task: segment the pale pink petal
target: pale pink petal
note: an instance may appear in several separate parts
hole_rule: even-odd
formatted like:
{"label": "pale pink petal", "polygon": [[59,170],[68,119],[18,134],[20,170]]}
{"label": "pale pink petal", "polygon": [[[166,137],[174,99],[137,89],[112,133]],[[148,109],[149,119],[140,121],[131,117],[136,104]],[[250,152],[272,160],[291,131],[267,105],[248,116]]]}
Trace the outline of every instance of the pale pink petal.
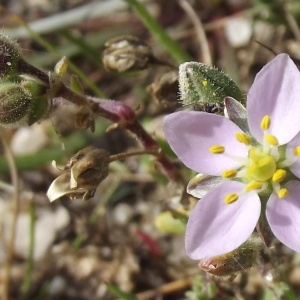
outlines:
{"label": "pale pink petal", "polygon": [[263,133],[260,127],[261,120],[266,115],[271,116],[271,124],[269,132],[277,137],[280,145],[285,144],[291,140],[300,130],[300,124],[299,120],[300,112],[300,103],[299,99],[300,91],[300,74],[298,69],[294,63],[287,54],[280,54],[270,62],[257,74],[253,84],[250,89],[248,95],[247,100],[248,122],[250,130],[254,137],[261,143],[263,139]]}
{"label": "pale pink petal", "polygon": [[297,252],[300,252],[300,181],[291,181],[287,183],[286,188],[288,189],[289,193],[287,197],[280,199],[278,197],[275,193],[273,193],[267,203],[266,214],[270,227],[277,239],[290,248]]}
{"label": "pale pink petal", "polygon": [[293,164],[290,167],[291,172],[295,175],[300,178],[300,158],[299,156],[295,156],[294,151],[296,147],[300,146],[300,133],[298,133],[292,140],[292,141],[287,144],[286,153],[286,158],[289,159],[294,160]]}
{"label": "pale pink petal", "polygon": [[[253,191],[247,193],[243,192],[245,185],[239,182],[229,181],[221,184],[198,201],[190,216],[187,226],[185,240],[185,245],[187,253],[192,259],[198,260],[223,254],[234,250],[247,240],[253,231],[257,223],[260,214],[261,206],[259,197],[257,193]],[[242,193],[237,201],[231,204],[224,204],[224,197],[230,193]]]}
{"label": "pale pink petal", "polygon": [[[167,140],[173,150],[182,162],[188,167],[200,173],[217,176],[221,174],[225,169],[235,169],[241,165],[243,161],[231,157],[236,156],[243,158],[247,157],[248,147],[237,141],[234,135],[238,132],[242,132],[240,128],[225,117],[202,112],[190,111],[181,111],[169,115],[164,118],[164,132]],[[221,145],[225,147],[226,154],[232,156],[230,157],[223,154],[210,154],[209,148],[215,145]]]}

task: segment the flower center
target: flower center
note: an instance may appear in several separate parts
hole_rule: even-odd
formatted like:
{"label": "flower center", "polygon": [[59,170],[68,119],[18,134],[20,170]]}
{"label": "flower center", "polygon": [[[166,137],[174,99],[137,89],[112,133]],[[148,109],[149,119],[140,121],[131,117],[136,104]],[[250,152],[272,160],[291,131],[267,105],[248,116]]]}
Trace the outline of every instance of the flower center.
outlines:
{"label": "flower center", "polygon": [[251,149],[258,150],[255,148],[251,148],[249,152],[249,158],[250,164],[248,168],[247,169],[247,178],[251,180],[251,179],[262,182],[269,180],[272,177],[276,170],[276,163],[274,159],[271,155],[257,154],[256,151],[251,151]]}
{"label": "flower center", "polygon": [[[289,159],[279,161],[280,157],[278,147],[278,139],[273,135],[268,132],[271,124],[271,117],[267,115],[262,118],[260,126],[264,133],[263,142],[261,145],[251,145],[251,137],[244,133],[236,133],[235,137],[237,141],[244,144],[249,147],[248,155],[246,160],[238,160],[245,162],[236,170],[224,170],[222,174],[222,178],[237,178],[246,184],[244,192],[255,190],[259,193],[270,187],[281,199],[288,195],[288,190],[281,187],[281,184],[286,178],[287,171],[282,168],[290,166],[286,163]],[[221,145],[214,145],[209,149],[212,154],[221,155],[225,155],[232,157],[229,153],[226,153],[226,148]],[[231,193],[225,197],[224,201],[227,205],[238,200],[239,194]],[[295,156],[300,156],[300,146],[295,148]]]}

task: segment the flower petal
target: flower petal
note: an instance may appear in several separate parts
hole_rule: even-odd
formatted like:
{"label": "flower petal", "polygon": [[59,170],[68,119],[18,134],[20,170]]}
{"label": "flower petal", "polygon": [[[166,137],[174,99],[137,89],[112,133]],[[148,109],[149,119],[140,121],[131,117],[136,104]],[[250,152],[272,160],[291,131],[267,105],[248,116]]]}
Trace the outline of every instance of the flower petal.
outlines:
{"label": "flower petal", "polygon": [[298,133],[292,140],[292,141],[287,144],[286,151],[286,158],[289,159],[295,160],[291,166],[290,167],[291,172],[295,175],[300,178],[300,158],[299,156],[295,156],[294,152],[295,148],[300,146],[300,133]]}
{"label": "flower petal", "polygon": [[[193,259],[197,260],[212,257],[229,252],[238,247],[247,240],[253,231],[257,223],[260,213],[261,206],[259,197],[257,193],[253,191],[247,193],[243,192],[245,185],[239,182],[229,181],[221,184],[212,191],[199,200],[191,214],[187,226],[185,241],[186,250],[188,255]],[[229,193],[235,193],[240,194],[239,199],[233,203],[229,204],[225,204],[224,199]]]}
{"label": "flower petal", "polygon": [[266,214],[270,227],[277,239],[287,246],[295,251],[300,252],[300,196],[300,181],[289,181],[286,186],[289,192],[286,198],[279,199],[275,193],[272,194],[267,203]]}
{"label": "flower petal", "polygon": [[[248,150],[247,146],[237,141],[234,135],[238,132],[242,132],[240,128],[228,119],[224,117],[208,113],[192,111],[181,111],[169,115],[164,118],[164,131],[167,140],[173,150],[184,164],[188,167],[200,173],[217,176],[221,175],[225,169],[234,169],[240,166],[243,162],[233,158],[233,156],[246,157]],[[210,153],[209,148],[215,145],[221,145],[225,147],[225,151],[230,157],[223,154],[214,154]]]}
{"label": "flower petal", "polygon": [[249,91],[247,99],[248,122],[250,130],[254,137],[261,143],[263,139],[263,132],[260,126],[262,118],[268,114],[271,118],[271,123],[269,133],[276,136],[280,145],[285,144],[291,140],[300,130],[300,124],[299,120],[300,110],[300,104],[299,100],[300,90],[300,75],[299,71],[294,63],[287,54],[280,54],[265,66],[256,76],[254,82]]}

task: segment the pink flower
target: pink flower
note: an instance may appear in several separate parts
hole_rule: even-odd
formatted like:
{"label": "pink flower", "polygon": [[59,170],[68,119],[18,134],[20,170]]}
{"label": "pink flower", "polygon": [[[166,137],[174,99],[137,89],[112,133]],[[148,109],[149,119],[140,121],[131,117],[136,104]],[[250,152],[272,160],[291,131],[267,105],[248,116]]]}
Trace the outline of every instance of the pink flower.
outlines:
{"label": "pink flower", "polygon": [[257,75],[247,97],[247,119],[249,131],[244,132],[234,123],[226,117],[195,111],[183,111],[174,113],[165,117],[164,122],[164,131],[168,142],[181,161],[188,167],[200,173],[209,175],[222,177],[222,183],[218,179],[218,184],[200,199],[191,213],[187,226],[185,242],[187,254],[193,259],[198,260],[223,254],[232,251],[246,241],[252,233],[257,223],[261,213],[261,203],[267,201],[265,213],[272,232],[283,244],[300,253],[300,132],[300,72],[287,54],[280,54],[263,68]]}

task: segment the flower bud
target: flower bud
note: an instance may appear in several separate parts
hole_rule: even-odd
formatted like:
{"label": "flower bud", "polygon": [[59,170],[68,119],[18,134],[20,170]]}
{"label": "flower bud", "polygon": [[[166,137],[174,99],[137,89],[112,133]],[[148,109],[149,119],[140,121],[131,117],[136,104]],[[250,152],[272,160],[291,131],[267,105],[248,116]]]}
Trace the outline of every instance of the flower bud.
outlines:
{"label": "flower bud", "polygon": [[109,162],[109,153],[102,149],[98,149],[91,146],[81,150],[70,159],[68,164],[63,169],[64,173],[54,180],[47,192],[47,195],[51,202],[52,202],[65,195],[69,195],[71,199],[80,197],[84,200],[90,199],[94,194],[97,187],[109,174],[108,168]]}
{"label": "flower bud", "polygon": [[106,69],[110,71],[120,72],[142,70],[148,67],[152,60],[153,60],[153,56],[150,47],[137,37],[129,36],[123,36],[112,39],[105,43],[105,48],[103,54],[103,63]]}
{"label": "flower bud", "polygon": [[204,259],[199,262],[199,267],[203,270],[211,274],[218,276],[235,276],[236,273],[241,272],[253,267],[256,260],[258,254],[258,250],[263,247],[262,241],[257,237],[255,237],[246,242],[236,249],[231,252],[225,254],[210,258]]}
{"label": "flower bud", "polygon": [[245,101],[245,95],[229,77],[223,72],[211,66],[196,62],[186,62],[188,63],[181,64],[179,68],[179,80],[180,98],[184,105],[202,105],[204,111],[210,112],[214,112],[219,110],[223,110],[223,99],[228,96],[232,97],[241,102]]}
{"label": "flower bud", "polygon": [[32,100],[30,112],[29,112],[27,121],[28,125],[31,125],[40,120],[44,117],[49,110],[50,104],[47,98],[48,98],[47,91],[47,87],[44,85],[34,80],[26,80],[22,82],[21,81],[21,86],[30,92],[32,96]]}
{"label": "flower bud", "polygon": [[170,211],[166,211],[158,215],[155,220],[155,224],[156,228],[163,232],[170,234],[179,235],[183,234],[185,231],[186,225],[183,221],[179,219],[174,217]]}
{"label": "flower bud", "polygon": [[6,76],[17,73],[18,64],[21,58],[21,50],[18,44],[5,35],[1,33],[0,34],[0,77]]}
{"label": "flower bud", "polygon": [[12,125],[16,125],[27,117],[31,109],[32,105],[32,96],[30,92],[22,87],[18,83],[4,82],[0,82],[0,125],[5,126]]}
{"label": "flower bud", "polygon": [[178,84],[178,72],[172,71],[168,71],[170,72],[165,72],[162,74],[156,77],[154,82],[148,87],[148,90],[157,101],[163,106],[170,109],[176,109],[180,107],[181,105],[179,101],[177,99],[179,93]]}
{"label": "flower bud", "polygon": [[68,64],[67,58],[65,56],[61,58],[56,64],[54,70],[55,74],[60,75],[58,76],[62,76],[67,72]]}

